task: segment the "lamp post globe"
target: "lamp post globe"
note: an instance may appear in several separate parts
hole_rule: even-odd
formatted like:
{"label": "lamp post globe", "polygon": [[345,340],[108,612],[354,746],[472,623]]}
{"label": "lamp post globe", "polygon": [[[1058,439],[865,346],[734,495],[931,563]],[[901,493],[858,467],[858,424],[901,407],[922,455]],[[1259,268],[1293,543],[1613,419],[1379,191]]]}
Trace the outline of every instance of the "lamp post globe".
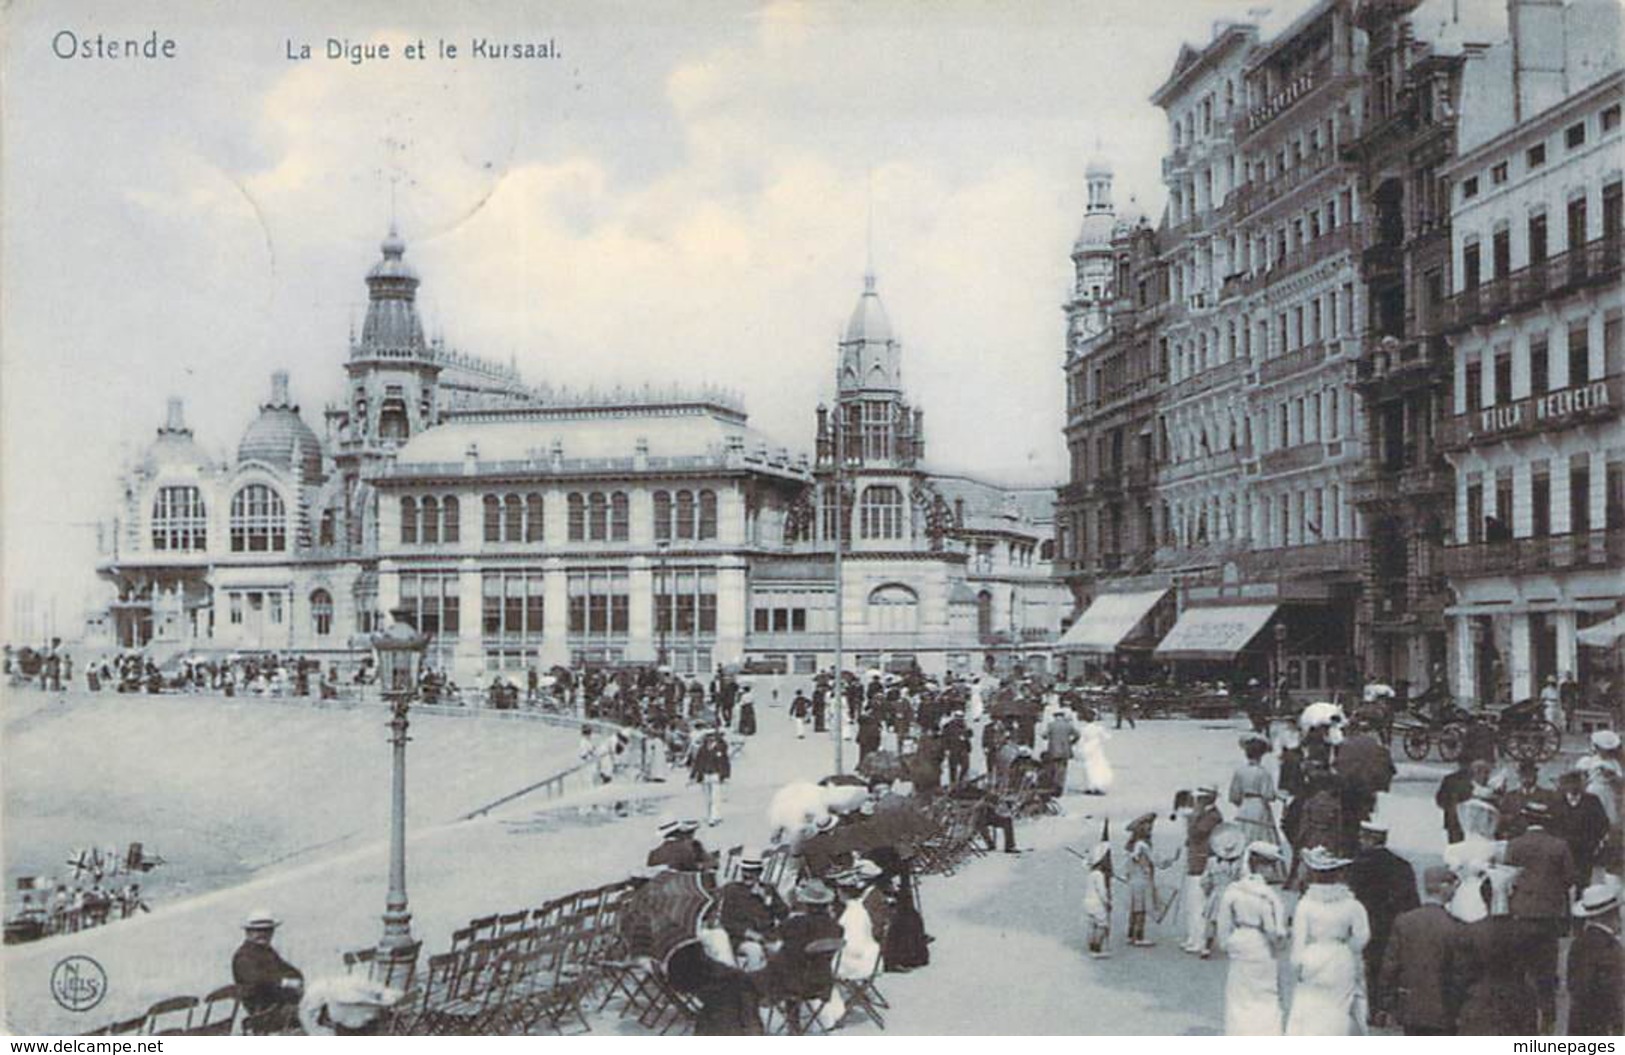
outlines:
{"label": "lamp post globe", "polygon": [[420,943],[412,938],[405,878],[405,769],[409,706],[417,687],[418,676],[428,639],[407,621],[405,611],[397,610],[391,625],[370,639],[377,658],[383,697],[391,704],[392,781],[389,880],[382,934],[375,962],[383,980],[402,985],[416,962]]}

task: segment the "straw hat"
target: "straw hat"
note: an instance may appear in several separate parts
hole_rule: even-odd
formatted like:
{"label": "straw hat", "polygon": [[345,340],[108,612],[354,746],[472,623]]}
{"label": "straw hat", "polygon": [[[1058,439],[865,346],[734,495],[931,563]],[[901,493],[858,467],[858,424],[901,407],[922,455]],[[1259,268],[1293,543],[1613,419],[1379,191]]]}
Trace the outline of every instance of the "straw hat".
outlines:
{"label": "straw hat", "polygon": [[826,883],[817,879],[807,879],[798,884],[794,889],[793,896],[798,903],[813,905],[826,905],[832,903],[834,899],[834,894]]}
{"label": "straw hat", "polygon": [[1572,909],[1572,914],[1578,918],[1587,918],[1619,910],[1620,905],[1620,888],[1614,883],[1602,883],[1588,886]]}
{"label": "straw hat", "polygon": [[276,918],[267,909],[259,908],[248,913],[243,922],[243,930],[271,930],[279,926],[281,921]]}
{"label": "straw hat", "polygon": [[1593,748],[1600,751],[1609,751],[1618,750],[1621,745],[1621,737],[1615,730],[1603,729],[1592,733],[1590,741]]}
{"label": "straw hat", "polygon": [[1351,860],[1338,857],[1334,855],[1324,847],[1317,846],[1301,853],[1300,858],[1303,864],[1312,871],[1330,871],[1346,867],[1351,864]]}

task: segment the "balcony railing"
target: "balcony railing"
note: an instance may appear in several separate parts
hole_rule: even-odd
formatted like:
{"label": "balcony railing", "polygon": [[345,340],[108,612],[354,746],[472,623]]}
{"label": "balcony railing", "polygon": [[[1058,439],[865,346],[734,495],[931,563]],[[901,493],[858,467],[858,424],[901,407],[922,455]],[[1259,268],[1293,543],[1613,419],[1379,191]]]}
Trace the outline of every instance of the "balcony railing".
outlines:
{"label": "balcony railing", "polygon": [[1320,63],[1300,73],[1269,97],[1260,105],[1249,110],[1247,117],[1247,131],[1249,135],[1255,133],[1296,105],[1330,80],[1332,71],[1330,61]]}
{"label": "balcony railing", "polygon": [[1617,419],[1625,402],[1625,374],[1614,374],[1598,380],[1454,416],[1439,423],[1437,441],[1442,450],[1453,450],[1535,434],[1556,432],[1586,424]]}
{"label": "balcony railing", "polygon": [[1238,357],[1186,378],[1171,387],[1167,397],[1169,403],[1174,403],[1227,384],[1239,379],[1246,372],[1247,360]]}
{"label": "balcony railing", "polygon": [[1339,343],[1322,341],[1307,345],[1286,354],[1263,360],[1258,366],[1258,380],[1260,384],[1271,384],[1301,372],[1319,364],[1328,357],[1328,353],[1335,354],[1342,350]]}
{"label": "balcony railing", "polygon": [[1379,242],[1367,247],[1362,253],[1361,258],[1362,272],[1367,280],[1396,275],[1401,271],[1403,262],[1403,246],[1397,242]]}
{"label": "balcony railing", "polygon": [[1359,505],[1394,501],[1406,498],[1420,502],[1433,500],[1441,495],[1448,495],[1453,488],[1453,479],[1447,467],[1442,464],[1398,469],[1375,469],[1356,478],[1351,484],[1350,496],[1353,503]]}
{"label": "balcony railing", "polygon": [[1479,323],[1494,323],[1507,314],[1534,306],[1544,298],[1582,286],[1615,280],[1620,276],[1625,240],[1616,232],[1596,239],[1582,246],[1512,272],[1472,289],[1463,291],[1443,302],[1438,317],[1439,326],[1446,330],[1460,330]]}
{"label": "balcony railing", "polygon": [[1326,458],[1326,448],[1324,443],[1312,442],[1266,453],[1260,458],[1260,472],[1265,475],[1272,475],[1300,470],[1320,464]]}
{"label": "balcony railing", "polygon": [[1273,178],[1265,181],[1251,180],[1234,189],[1227,198],[1226,205],[1237,219],[1244,218],[1265,205],[1277,200],[1332,166],[1338,159],[1330,149],[1323,148],[1301,158],[1298,162]]}
{"label": "balcony railing", "polygon": [[1625,529],[1614,528],[1580,533],[1524,538],[1447,547],[1440,552],[1440,569],[1448,576],[1459,578],[1502,577],[1558,571],[1616,568],[1625,562]]}

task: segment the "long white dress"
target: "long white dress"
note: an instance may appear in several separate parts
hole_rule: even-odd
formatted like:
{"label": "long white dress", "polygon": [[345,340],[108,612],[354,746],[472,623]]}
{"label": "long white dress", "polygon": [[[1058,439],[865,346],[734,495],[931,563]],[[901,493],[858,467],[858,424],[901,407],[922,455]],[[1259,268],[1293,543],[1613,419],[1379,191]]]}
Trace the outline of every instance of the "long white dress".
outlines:
{"label": "long white dress", "polygon": [[[1505,843],[1492,838],[1500,814],[1492,806],[1479,798],[1458,804],[1457,813],[1465,835],[1461,841],[1447,845],[1443,853],[1443,862],[1457,874],[1458,886],[1446,908],[1453,917],[1465,923],[1474,923],[1492,914],[1505,914],[1508,910],[1509,887],[1516,870],[1496,863],[1504,853]],[[1490,879],[1491,901],[1486,903],[1483,892],[1483,880]]]}
{"label": "long white dress", "polygon": [[873,973],[880,955],[880,948],[874,937],[871,917],[861,898],[847,901],[839,919],[844,939],[837,975],[845,979],[858,979],[867,978]]}
{"label": "long white dress", "polygon": [[1274,943],[1286,936],[1286,912],[1281,898],[1259,874],[1249,874],[1226,887],[1218,906],[1218,940],[1230,959],[1225,988],[1225,1034],[1233,1036],[1280,1036],[1282,1029],[1282,1011]]}
{"label": "long white dress", "polygon": [[1104,743],[1111,735],[1096,721],[1083,723],[1079,733],[1078,750],[1084,765],[1085,789],[1092,791],[1108,791],[1113,781],[1113,772],[1104,750]]}
{"label": "long white dress", "polygon": [[1367,912],[1345,884],[1312,884],[1299,901],[1294,915],[1291,960],[1297,979],[1285,1033],[1290,1036],[1341,1036],[1364,1032],[1364,1013],[1356,1011],[1356,1002],[1364,1002],[1362,951],[1371,938]]}

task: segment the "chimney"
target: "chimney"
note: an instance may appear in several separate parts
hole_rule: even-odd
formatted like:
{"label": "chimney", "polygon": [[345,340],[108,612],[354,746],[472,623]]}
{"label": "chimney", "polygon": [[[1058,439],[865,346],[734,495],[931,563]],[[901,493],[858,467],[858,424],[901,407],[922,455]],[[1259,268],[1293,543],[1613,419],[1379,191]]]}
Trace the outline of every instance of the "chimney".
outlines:
{"label": "chimney", "polygon": [[270,405],[274,407],[285,407],[290,405],[289,392],[289,373],[285,370],[277,370],[271,374],[272,390]]}
{"label": "chimney", "polygon": [[184,403],[180,397],[168,397],[167,404],[166,422],[164,431],[174,433],[184,433],[188,431],[184,421]]}
{"label": "chimney", "polygon": [[1561,0],[1508,0],[1508,26],[1512,52],[1512,79],[1513,123],[1519,123],[1559,103],[1566,97],[1565,38],[1564,6]]}

